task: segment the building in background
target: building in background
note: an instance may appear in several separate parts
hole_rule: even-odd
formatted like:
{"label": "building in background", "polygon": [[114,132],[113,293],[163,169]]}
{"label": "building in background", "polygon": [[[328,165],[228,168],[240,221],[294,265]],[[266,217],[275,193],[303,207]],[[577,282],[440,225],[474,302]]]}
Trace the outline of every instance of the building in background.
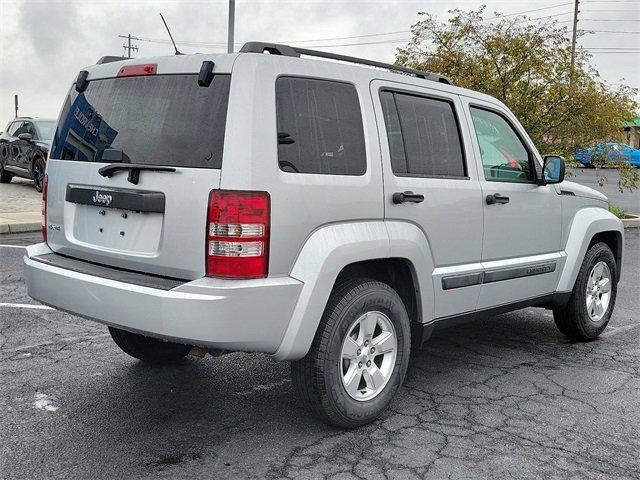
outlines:
{"label": "building in background", "polygon": [[640,117],[637,117],[630,121],[623,122],[623,126],[625,134],[625,139],[626,143],[634,148],[639,149],[640,147]]}

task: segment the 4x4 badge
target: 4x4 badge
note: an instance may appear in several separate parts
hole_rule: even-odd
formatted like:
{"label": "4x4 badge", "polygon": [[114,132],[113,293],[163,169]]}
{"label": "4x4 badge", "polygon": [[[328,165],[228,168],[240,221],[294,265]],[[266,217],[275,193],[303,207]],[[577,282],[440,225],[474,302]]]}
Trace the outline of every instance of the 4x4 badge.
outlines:
{"label": "4x4 badge", "polygon": [[92,200],[94,203],[101,204],[107,206],[111,204],[112,200],[113,199],[111,195],[103,194],[102,194],[98,191],[96,191],[94,197],[93,195]]}

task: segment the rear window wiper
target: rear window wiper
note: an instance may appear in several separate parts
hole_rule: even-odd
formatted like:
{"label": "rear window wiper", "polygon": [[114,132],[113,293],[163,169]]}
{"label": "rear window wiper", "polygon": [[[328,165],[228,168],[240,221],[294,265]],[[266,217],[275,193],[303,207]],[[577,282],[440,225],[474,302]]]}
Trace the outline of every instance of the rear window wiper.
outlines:
{"label": "rear window wiper", "polygon": [[127,180],[133,184],[138,184],[139,180],[140,171],[145,170],[149,171],[168,172],[176,172],[176,168],[172,167],[125,163],[127,164],[118,163],[114,163],[100,168],[97,173],[104,177],[111,178],[116,172],[128,170],[129,174]]}

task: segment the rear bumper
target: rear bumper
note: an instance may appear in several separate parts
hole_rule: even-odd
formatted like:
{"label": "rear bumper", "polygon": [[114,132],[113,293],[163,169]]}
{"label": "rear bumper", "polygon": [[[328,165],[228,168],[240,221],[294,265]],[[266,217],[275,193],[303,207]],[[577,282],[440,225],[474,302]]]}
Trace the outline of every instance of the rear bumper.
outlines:
{"label": "rear bumper", "polygon": [[75,269],[62,268],[35,260],[34,257],[53,253],[45,243],[28,247],[24,260],[26,281],[29,295],[44,304],[112,326],[147,335],[187,344],[212,348],[273,353],[278,349],[300,294],[303,284],[296,279],[285,277],[250,280],[231,280],[204,278],[185,283],[168,290],[115,280],[80,272]]}

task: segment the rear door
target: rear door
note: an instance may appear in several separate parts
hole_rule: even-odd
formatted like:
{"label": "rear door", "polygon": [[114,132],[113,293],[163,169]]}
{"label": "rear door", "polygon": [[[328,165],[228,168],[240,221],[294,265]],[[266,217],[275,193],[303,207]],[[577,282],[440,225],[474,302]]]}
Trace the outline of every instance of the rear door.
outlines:
{"label": "rear door", "polygon": [[[48,244],[58,253],[106,265],[184,279],[203,277],[205,269],[205,233],[209,191],[219,187],[231,75],[217,73],[209,86],[199,87],[196,74],[159,75],[92,79],[81,93],[72,88],[64,105],[48,161]],[[105,172],[104,168],[110,165],[123,168]],[[129,165],[139,165],[137,170]]]}
{"label": "rear door", "polygon": [[[417,225],[423,230],[431,250],[435,266],[432,279],[419,279],[433,282],[435,295],[434,304],[434,317],[439,318],[475,310],[480,290],[482,241],[482,213],[481,192],[473,159],[467,159],[470,142],[468,129],[464,127],[464,118],[460,101],[457,95],[435,89],[404,85],[391,82],[373,81],[371,88],[380,130],[384,177],[385,219],[410,222]],[[406,202],[394,203],[394,194],[405,194]]]}

